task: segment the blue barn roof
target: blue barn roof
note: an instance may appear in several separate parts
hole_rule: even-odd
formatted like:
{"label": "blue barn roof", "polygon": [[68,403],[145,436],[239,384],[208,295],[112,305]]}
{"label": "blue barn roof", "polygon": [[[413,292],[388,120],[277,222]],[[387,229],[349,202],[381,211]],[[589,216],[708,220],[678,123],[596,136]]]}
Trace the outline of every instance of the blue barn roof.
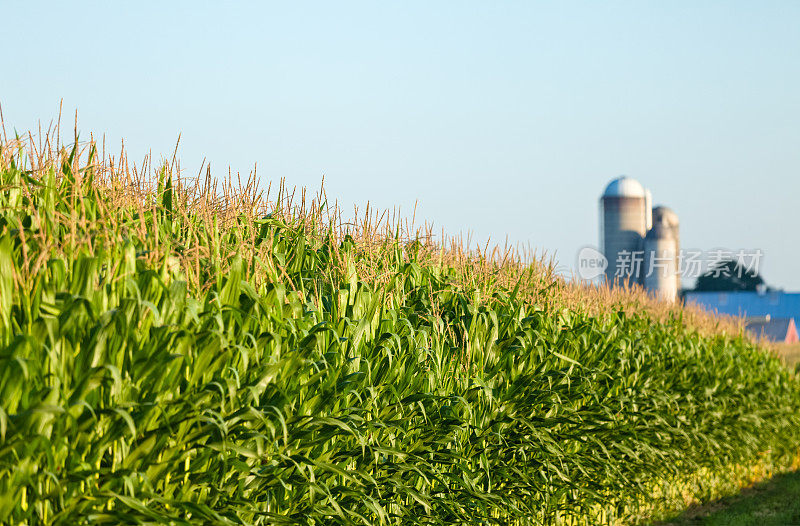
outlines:
{"label": "blue barn roof", "polygon": [[793,318],[800,321],[800,292],[769,291],[761,293],[757,292],[700,292],[686,291],[685,300],[687,304],[697,304],[711,311],[716,311],[720,313],[737,316],[756,317],[770,316],[776,318]]}

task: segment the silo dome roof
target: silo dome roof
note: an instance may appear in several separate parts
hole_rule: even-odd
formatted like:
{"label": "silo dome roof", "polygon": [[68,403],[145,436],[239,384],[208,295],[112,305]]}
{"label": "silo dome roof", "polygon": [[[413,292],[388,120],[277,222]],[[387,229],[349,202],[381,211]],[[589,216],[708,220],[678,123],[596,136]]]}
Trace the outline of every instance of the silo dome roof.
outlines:
{"label": "silo dome roof", "polygon": [[603,197],[645,197],[645,189],[637,180],[626,176],[621,176],[611,181],[607,186],[603,194]]}
{"label": "silo dome roof", "polygon": [[671,208],[664,206],[658,206],[653,208],[653,223],[663,223],[668,226],[673,227],[679,225],[679,220],[677,215]]}

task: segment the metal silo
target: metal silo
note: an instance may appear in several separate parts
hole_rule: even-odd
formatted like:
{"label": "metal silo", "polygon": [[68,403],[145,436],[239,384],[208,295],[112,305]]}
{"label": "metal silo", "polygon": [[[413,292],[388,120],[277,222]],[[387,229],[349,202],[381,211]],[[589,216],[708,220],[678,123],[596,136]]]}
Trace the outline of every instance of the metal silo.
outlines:
{"label": "metal silo", "polygon": [[656,206],[652,211],[653,222],[663,222],[669,229],[672,233],[677,243],[678,247],[680,246],[679,239],[679,220],[677,215],[671,208],[664,206]]}
{"label": "metal silo", "polygon": [[642,265],[641,255],[643,238],[647,230],[648,204],[647,193],[641,184],[634,179],[624,176],[613,180],[609,183],[600,199],[600,233],[601,251],[608,261],[606,272],[606,278],[609,283],[626,282],[630,284],[639,282],[641,272],[636,272]]}
{"label": "metal silo", "polygon": [[675,301],[678,291],[678,242],[669,215],[665,213],[658,213],[654,209],[653,218],[653,226],[646,234],[644,242],[644,249],[643,284],[646,289],[660,298],[669,301]]}
{"label": "metal silo", "polygon": [[657,206],[652,211],[654,224],[661,224],[663,229],[669,231],[669,237],[673,240],[674,244],[675,263],[674,282],[669,284],[669,288],[674,288],[676,292],[680,291],[681,286],[680,275],[680,243],[679,220],[677,214],[671,209],[665,206]]}

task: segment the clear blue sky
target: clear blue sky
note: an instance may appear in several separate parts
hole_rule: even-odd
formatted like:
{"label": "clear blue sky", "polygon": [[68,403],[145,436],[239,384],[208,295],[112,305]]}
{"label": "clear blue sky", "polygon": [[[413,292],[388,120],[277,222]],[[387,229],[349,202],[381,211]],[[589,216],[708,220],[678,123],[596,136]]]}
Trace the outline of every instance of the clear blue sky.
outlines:
{"label": "clear blue sky", "polygon": [[800,2],[778,2],[547,2],[284,2],[280,3],[126,2],[4,2],[0,97],[7,126],[24,131],[55,118],[62,97],[67,115],[77,109],[84,138],[90,130],[117,144],[123,136],[133,156],[170,154],[179,132],[183,134],[180,156],[184,168],[194,173],[205,156],[218,176],[231,169],[247,173],[256,162],[263,181],[285,177],[290,184],[316,188],[324,173],[328,196],[349,208],[353,203],[409,209],[419,200],[418,216],[452,232],[472,232],[474,239],[520,242],[555,254],[565,269],[571,267],[580,246],[597,243],[597,200],[607,180],[624,173],[637,178],[652,190],[655,202],[672,206],[681,218],[681,240],[685,248],[762,248],[762,272],[769,284],[800,290]]}

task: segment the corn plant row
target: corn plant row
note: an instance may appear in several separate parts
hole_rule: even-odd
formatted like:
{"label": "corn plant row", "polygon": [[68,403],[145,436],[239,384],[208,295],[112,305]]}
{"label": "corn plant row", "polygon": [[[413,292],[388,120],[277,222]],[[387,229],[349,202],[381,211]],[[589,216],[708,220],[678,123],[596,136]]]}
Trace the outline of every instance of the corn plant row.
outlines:
{"label": "corn plant row", "polygon": [[[694,473],[723,474],[733,465],[751,465],[764,453],[787,459],[797,452],[800,423],[800,384],[792,373],[740,335],[700,335],[677,318],[655,322],[647,313],[618,311],[596,316],[524,296],[519,286],[471,287],[460,268],[421,261],[415,247],[392,239],[371,266],[380,269],[381,278],[364,277],[365,260],[377,257],[357,242],[313,232],[287,217],[247,218],[223,225],[200,210],[177,214],[178,195],[166,173],[145,205],[115,205],[108,191],[67,162],[34,172],[10,161],[0,168],[0,520],[12,524],[493,524],[614,523],[652,505],[653,488]],[[175,263],[188,251],[194,253],[191,269]],[[242,239],[258,248],[242,256]]]}

